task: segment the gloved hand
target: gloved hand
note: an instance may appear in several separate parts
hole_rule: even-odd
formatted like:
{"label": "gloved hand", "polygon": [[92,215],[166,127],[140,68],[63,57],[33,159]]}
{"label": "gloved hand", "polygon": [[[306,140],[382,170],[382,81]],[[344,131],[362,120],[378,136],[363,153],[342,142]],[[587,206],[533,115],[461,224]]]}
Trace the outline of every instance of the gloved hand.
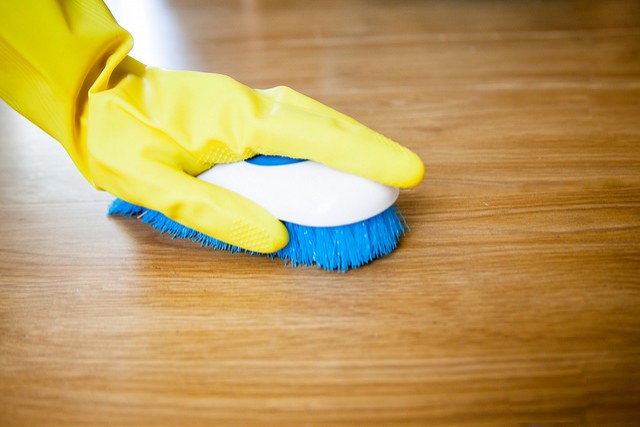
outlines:
{"label": "gloved hand", "polygon": [[[129,202],[161,212],[184,225],[223,241],[255,252],[273,252],[286,245],[288,238],[285,227],[261,207],[229,191],[198,180],[195,176],[218,163],[239,161],[259,153],[309,159],[395,187],[412,187],[421,181],[424,167],[417,155],[348,117],[289,88],[281,87],[265,90],[254,90],[224,75],[150,68],[126,55],[131,45],[130,36],[117,25],[101,1],[22,1],[1,3],[0,16],[0,55],[3,65],[0,75],[0,95],[13,107],[47,131],[63,144],[82,173],[93,185]],[[42,27],[42,43],[31,42],[32,34],[23,28],[34,24]],[[21,22],[5,25],[6,15]]]}

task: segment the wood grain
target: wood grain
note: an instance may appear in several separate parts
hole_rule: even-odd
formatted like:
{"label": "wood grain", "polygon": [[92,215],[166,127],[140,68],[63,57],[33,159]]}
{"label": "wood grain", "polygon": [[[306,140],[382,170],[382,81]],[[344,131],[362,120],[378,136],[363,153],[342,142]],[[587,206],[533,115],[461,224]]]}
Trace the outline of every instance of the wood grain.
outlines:
{"label": "wood grain", "polygon": [[287,84],[353,116],[418,152],[428,165],[425,183],[400,195],[399,204],[412,228],[394,254],[348,274],[331,274],[311,268],[290,269],[265,258],[208,251],[189,242],[170,240],[134,220],[104,216],[111,196],[91,190],[56,143],[3,104],[0,113],[0,426],[115,425],[429,425],[472,426],[535,425],[638,425],[640,421],[640,23],[640,4],[635,1],[321,1],[231,1],[109,2],[115,14],[137,39],[134,54],[151,64],[229,74],[256,88]]}

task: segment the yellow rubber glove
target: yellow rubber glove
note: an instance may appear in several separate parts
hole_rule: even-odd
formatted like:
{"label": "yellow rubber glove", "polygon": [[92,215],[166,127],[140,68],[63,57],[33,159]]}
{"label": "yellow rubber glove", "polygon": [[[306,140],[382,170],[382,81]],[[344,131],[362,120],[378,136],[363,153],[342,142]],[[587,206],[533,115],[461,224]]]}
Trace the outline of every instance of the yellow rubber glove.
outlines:
{"label": "yellow rubber glove", "polygon": [[131,36],[117,24],[104,4],[98,0],[22,0],[15,2],[0,2],[0,96],[10,105],[62,143],[81,172],[93,185],[127,201],[162,213],[184,225],[231,244],[258,252],[273,252],[286,245],[288,238],[285,226],[261,207],[229,191],[198,180],[195,176],[218,163],[240,161],[258,153],[310,159],[396,187],[411,187],[420,182],[424,172],[423,164],[416,154],[344,115],[287,87],[256,91],[224,75],[150,68],[126,55],[132,46]]}

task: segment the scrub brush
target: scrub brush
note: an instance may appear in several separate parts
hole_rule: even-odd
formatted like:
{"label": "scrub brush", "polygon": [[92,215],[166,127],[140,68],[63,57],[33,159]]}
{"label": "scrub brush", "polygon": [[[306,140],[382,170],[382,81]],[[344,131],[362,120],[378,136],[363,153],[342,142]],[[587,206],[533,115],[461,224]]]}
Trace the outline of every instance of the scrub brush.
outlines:
{"label": "scrub brush", "polygon": [[[202,180],[231,190],[257,203],[283,222],[289,233],[289,243],[282,249],[268,256],[281,258],[293,267],[314,265],[327,270],[346,271],[366,264],[393,251],[408,228],[404,219],[394,205],[400,190],[358,176],[335,170],[314,161],[260,155],[242,162],[217,165],[197,177]],[[137,216],[140,220],[175,238],[189,239],[215,249],[241,252],[245,250],[218,240],[173,221],[161,213],[132,204],[117,198],[110,206],[109,215]]]}

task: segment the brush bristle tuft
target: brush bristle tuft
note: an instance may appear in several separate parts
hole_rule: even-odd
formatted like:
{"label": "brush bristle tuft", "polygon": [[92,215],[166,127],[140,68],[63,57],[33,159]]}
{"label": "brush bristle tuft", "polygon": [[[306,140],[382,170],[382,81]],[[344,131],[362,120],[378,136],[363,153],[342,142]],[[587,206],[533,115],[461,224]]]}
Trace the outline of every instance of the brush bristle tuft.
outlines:
{"label": "brush bristle tuft", "polygon": [[[357,268],[389,253],[395,249],[401,236],[409,229],[404,218],[394,205],[381,213],[369,219],[352,224],[334,227],[312,227],[283,222],[289,233],[289,244],[280,250],[267,256],[280,258],[293,267],[314,265],[329,271],[346,271],[352,268]],[[243,249],[221,241],[182,225],[159,212],[143,208],[117,198],[110,206],[108,215],[136,216],[143,222],[148,224],[164,233],[170,234],[174,238],[186,239],[198,242],[201,246],[234,252],[248,252]]]}

